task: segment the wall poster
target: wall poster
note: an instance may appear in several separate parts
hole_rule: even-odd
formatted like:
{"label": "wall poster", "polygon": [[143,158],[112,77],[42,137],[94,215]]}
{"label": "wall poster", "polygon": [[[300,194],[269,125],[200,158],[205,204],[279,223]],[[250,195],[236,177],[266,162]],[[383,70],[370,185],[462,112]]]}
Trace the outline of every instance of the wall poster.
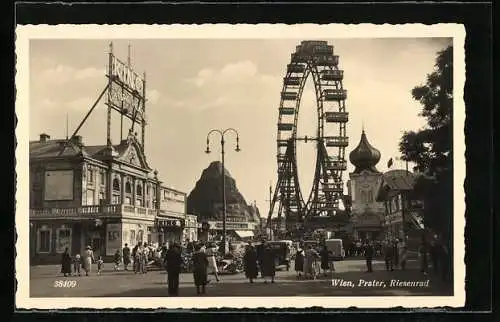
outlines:
{"label": "wall poster", "polygon": [[117,250],[121,250],[122,246],[121,225],[120,223],[116,224],[107,224],[106,229],[106,235],[107,233],[106,242],[106,256],[110,256],[115,254]]}

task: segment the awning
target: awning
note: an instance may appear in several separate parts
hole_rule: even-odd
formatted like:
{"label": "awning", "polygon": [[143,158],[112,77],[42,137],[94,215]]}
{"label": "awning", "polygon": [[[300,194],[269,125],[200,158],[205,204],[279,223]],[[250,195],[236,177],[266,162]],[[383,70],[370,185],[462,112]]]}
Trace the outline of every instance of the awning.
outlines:
{"label": "awning", "polygon": [[235,231],[236,234],[241,238],[246,238],[253,237],[254,235],[253,231]]}

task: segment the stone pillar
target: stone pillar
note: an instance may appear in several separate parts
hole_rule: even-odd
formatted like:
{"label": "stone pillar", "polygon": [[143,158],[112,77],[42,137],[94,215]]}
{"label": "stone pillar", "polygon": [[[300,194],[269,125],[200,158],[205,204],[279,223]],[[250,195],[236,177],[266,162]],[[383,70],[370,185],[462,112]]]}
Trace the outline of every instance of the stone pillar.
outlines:
{"label": "stone pillar", "polygon": [[113,199],[113,172],[111,166],[107,169],[106,176],[107,177],[106,194],[107,204],[111,204]]}
{"label": "stone pillar", "polygon": [[131,183],[132,181],[131,187],[132,201],[131,201],[133,206],[135,207],[136,203],[136,188],[137,180],[134,178],[132,178]]}

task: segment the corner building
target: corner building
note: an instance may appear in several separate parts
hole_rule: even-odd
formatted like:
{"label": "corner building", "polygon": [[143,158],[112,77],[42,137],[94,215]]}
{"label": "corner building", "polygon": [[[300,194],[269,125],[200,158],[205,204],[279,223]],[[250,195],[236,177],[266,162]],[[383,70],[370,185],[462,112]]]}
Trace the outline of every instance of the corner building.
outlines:
{"label": "corner building", "polygon": [[181,241],[186,220],[186,193],[165,186],[158,178],[158,172],[148,165],[143,149],[136,136],[131,134],[117,145],[108,145],[86,146],[80,136],[76,136],[69,141],[62,139],[51,140],[49,135],[41,134],[38,141],[31,141],[29,147],[30,168],[30,254],[31,264],[59,263],[61,253],[68,247],[72,255],[82,253],[87,246],[92,246],[96,256],[102,256],[106,260],[110,260],[116,251],[122,249],[126,243],[132,247],[139,243],[161,244],[165,242]]}

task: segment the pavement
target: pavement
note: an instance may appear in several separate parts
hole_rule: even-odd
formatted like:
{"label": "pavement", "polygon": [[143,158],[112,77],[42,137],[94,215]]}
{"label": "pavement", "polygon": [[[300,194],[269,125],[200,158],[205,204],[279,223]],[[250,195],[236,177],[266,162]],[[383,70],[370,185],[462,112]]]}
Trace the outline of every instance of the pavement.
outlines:
{"label": "pavement", "polygon": [[[384,262],[379,260],[373,262],[374,272],[370,273],[366,272],[365,261],[361,259],[350,259],[342,261],[335,262],[335,273],[323,276],[315,280],[298,280],[292,266],[290,271],[281,270],[277,272],[275,283],[264,283],[263,279],[259,278],[252,284],[245,278],[243,273],[232,275],[221,275],[221,282],[216,282],[214,278],[210,277],[211,281],[207,286],[207,296],[242,296],[246,297],[257,296],[419,296],[427,295],[432,296],[443,296],[452,295],[452,289],[431,273],[427,277],[418,270],[418,263],[414,260],[409,260],[406,271],[398,270],[390,272],[386,271]],[[111,264],[105,264],[104,270],[98,276],[94,270],[89,276],[73,276],[65,277],[60,273],[60,266],[52,265],[30,267],[30,297],[167,297],[167,274],[163,271],[151,271],[146,274],[135,274],[130,271],[113,271]],[[197,296],[192,274],[186,273],[180,276],[180,296],[185,297]],[[408,281],[429,281],[427,286],[391,286],[391,280]],[[353,282],[350,286],[332,285],[332,279]],[[374,281],[384,285],[372,285]]]}

